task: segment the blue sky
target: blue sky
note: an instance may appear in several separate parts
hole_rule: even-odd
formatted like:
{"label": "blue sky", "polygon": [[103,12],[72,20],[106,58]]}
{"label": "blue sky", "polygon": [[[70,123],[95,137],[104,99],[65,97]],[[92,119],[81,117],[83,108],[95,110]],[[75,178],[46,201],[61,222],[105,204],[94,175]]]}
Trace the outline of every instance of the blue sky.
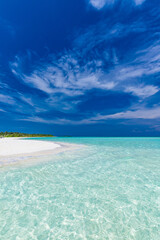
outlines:
{"label": "blue sky", "polygon": [[60,136],[64,135],[79,136],[160,136],[160,5],[159,0],[52,0],[41,1],[30,0],[0,0],[0,30],[1,34],[0,41],[0,131],[12,131],[29,132],[50,133]]}

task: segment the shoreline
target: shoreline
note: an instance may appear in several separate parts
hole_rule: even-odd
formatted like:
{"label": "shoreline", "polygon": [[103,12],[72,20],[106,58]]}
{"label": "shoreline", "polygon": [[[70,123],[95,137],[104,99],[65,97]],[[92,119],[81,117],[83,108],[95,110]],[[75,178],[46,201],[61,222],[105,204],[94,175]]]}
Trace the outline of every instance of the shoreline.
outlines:
{"label": "shoreline", "polygon": [[27,140],[21,137],[16,138],[14,137],[12,138],[1,138],[0,141],[0,167],[8,165],[17,164],[32,163],[45,161],[49,159],[51,157],[53,160],[54,155],[58,154],[58,153],[73,149],[79,148],[80,146],[75,144],[54,142],[48,141],[35,140],[35,139],[31,140],[31,139]]}
{"label": "shoreline", "polygon": [[51,142],[36,140],[28,140],[21,138],[1,138],[0,141],[0,157],[10,156],[22,154],[29,154],[43,151],[52,150],[60,147],[60,145],[56,143]]}

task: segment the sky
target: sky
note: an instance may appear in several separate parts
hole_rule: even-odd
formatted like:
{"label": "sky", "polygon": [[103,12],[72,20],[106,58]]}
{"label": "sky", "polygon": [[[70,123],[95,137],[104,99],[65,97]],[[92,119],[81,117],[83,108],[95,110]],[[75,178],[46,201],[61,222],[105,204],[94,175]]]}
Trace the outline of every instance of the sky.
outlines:
{"label": "sky", "polygon": [[0,0],[0,131],[16,131],[30,133],[48,133],[58,136],[155,136],[160,136],[160,4],[159,0],[44,0]]}

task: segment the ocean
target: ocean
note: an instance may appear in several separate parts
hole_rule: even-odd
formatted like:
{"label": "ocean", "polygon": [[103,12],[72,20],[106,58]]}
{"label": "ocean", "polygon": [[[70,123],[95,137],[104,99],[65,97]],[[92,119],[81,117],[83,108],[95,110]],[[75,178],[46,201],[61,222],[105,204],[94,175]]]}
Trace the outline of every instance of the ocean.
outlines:
{"label": "ocean", "polygon": [[82,144],[78,149],[57,153],[59,154],[48,157],[48,161],[42,161],[32,164],[6,166],[0,168],[0,240],[110,240],[160,240],[160,138],[69,138],[65,138],[42,138],[43,141],[65,142],[69,143]]}

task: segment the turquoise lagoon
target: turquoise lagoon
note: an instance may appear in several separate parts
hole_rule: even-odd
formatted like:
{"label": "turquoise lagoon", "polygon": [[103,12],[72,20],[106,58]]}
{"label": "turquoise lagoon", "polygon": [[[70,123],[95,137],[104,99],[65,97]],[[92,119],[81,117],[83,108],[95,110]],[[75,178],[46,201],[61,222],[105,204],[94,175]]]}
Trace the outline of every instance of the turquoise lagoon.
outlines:
{"label": "turquoise lagoon", "polygon": [[0,168],[0,240],[90,240],[160,240],[160,138],[43,138],[44,141],[51,141],[75,143],[84,145],[77,149],[60,153],[54,156],[48,157],[48,161],[40,162],[34,165],[8,166]]}

